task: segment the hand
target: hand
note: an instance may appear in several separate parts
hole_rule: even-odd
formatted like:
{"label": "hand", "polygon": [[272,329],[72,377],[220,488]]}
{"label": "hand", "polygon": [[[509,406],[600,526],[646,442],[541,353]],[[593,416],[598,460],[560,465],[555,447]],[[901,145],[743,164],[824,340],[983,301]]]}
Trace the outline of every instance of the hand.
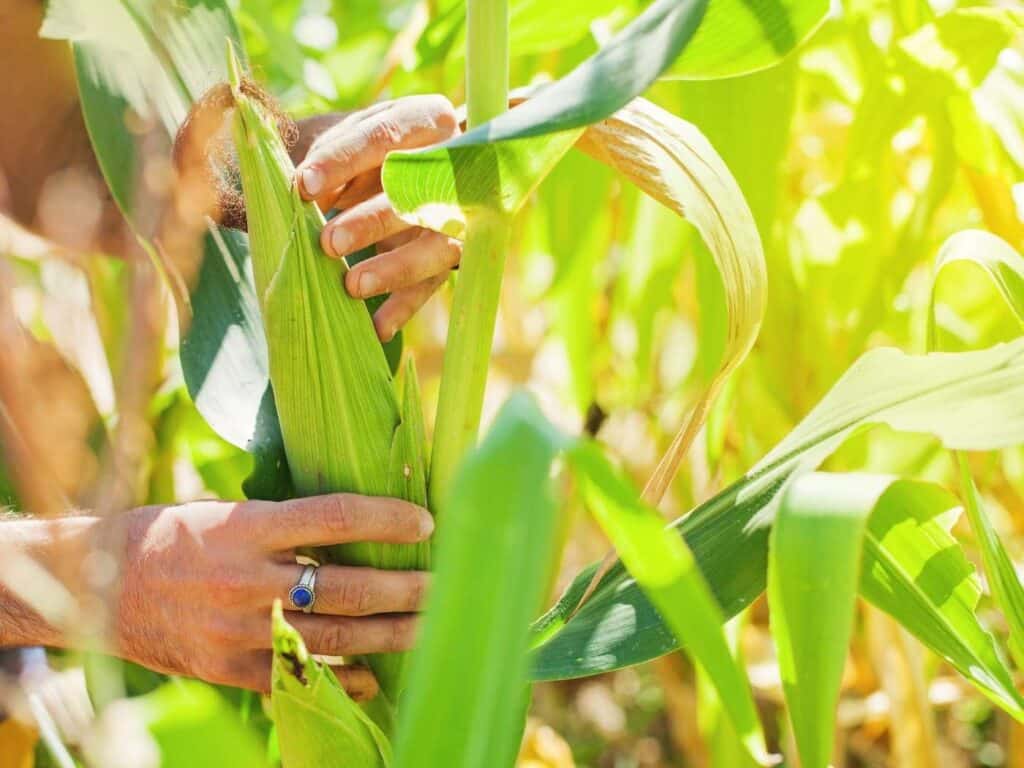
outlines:
{"label": "hand", "polygon": [[351,114],[323,132],[314,141],[297,170],[299,191],[306,200],[315,200],[324,212],[334,207],[342,211],[325,226],[320,242],[328,255],[339,259],[374,244],[378,254],[354,266],[345,277],[346,290],[354,297],[364,299],[386,293],[391,294],[374,315],[375,328],[382,341],[389,341],[404,323],[424,304],[461,258],[461,243],[440,233],[413,227],[399,218],[381,188],[380,170],[388,151],[426,147],[457,135],[460,128],[452,105],[442,95],[413,96],[379,104]]}
{"label": "hand", "polygon": [[[101,532],[123,539],[125,560],[116,625],[120,655],[152,669],[265,692],[270,688],[271,650],[270,609],[275,597],[284,600],[304,570],[295,560],[295,548],[362,541],[413,543],[427,539],[434,527],[428,511],[401,500],[337,494],[276,503],[253,501],[242,503],[200,502],[168,507],[146,507],[100,522],[122,527]],[[288,621],[300,631],[312,653],[336,656],[408,650],[414,641],[416,618],[428,581],[427,573],[325,565],[318,569],[314,613],[289,612]],[[340,682],[356,700],[370,698],[377,693],[377,683],[368,668],[345,666],[336,668]]]}

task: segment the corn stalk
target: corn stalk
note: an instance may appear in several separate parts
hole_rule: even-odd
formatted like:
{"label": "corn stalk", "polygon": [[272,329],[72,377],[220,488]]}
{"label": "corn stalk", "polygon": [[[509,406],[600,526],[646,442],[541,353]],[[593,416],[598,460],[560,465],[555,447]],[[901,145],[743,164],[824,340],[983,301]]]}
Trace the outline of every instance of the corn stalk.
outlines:
{"label": "corn stalk", "polygon": [[[454,297],[446,346],[433,441],[429,497],[432,510],[441,509],[446,490],[460,461],[476,441],[482,408],[510,229],[510,216],[501,210],[495,189],[489,190],[494,199],[467,212],[465,243]],[[489,121],[507,109],[509,73],[509,0],[467,0],[467,124],[470,129]]]}

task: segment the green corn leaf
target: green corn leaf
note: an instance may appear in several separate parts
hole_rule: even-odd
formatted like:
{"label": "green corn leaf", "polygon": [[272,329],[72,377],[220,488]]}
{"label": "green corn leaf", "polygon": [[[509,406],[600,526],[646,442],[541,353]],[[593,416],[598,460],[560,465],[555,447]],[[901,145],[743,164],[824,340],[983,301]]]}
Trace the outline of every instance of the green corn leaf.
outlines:
{"label": "green corn leaf", "polygon": [[961,486],[970,525],[978,540],[988,584],[997,605],[1005,616],[1009,630],[1009,647],[1018,668],[1024,668],[1024,589],[1015,567],[985,511],[983,501],[974,482],[965,455],[957,453],[957,459],[960,471]]}
{"label": "green corn leaf", "polygon": [[[941,289],[945,282],[942,278],[945,273],[953,273],[959,265],[972,265],[986,276],[1017,320],[1017,330],[1024,329],[1024,257],[1002,238],[982,230],[967,230],[954,234],[943,243],[936,258],[928,312],[928,349],[939,349],[940,314],[938,310],[946,298],[946,292]],[[965,286],[957,280],[957,294],[965,292]]]}
{"label": "green corn leaf", "polygon": [[[550,513],[545,477],[557,452],[564,449],[589,508],[624,555],[630,568],[696,661],[712,672],[726,708],[749,752],[764,764],[769,762],[751,691],[742,670],[733,657],[722,629],[723,617],[684,543],[665,528],[658,514],[643,503],[627,482],[591,444],[570,442],[554,431],[527,397],[516,396],[507,403],[487,437],[465,467],[449,498],[444,529],[438,533],[438,565],[420,651],[416,652],[409,688],[402,710],[396,751],[401,765],[443,765],[446,759],[465,765],[506,764],[514,752],[523,706],[519,701],[526,669],[504,681],[491,665],[506,666],[525,652],[526,637],[515,632],[516,622],[481,611],[482,605],[514,607],[517,619],[529,620],[520,600],[506,596],[506,589],[525,590],[529,597],[545,579],[547,546],[523,544],[524,532],[500,534],[509,517],[539,536],[548,536],[553,530],[549,521],[542,524],[533,516]],[[470,710],[471,724],[439,739],[445,721]],[[518,562],[528,556],[535,565],[529,574]],[[487,718],[502,718],[502,727],[487,726]],[[522,546],[529,550],[512,555],[505,549]],[[482,701],[480,712],[466,702]],[[482,519],[478,510],[486,506],[489,514]],[[512,569],[499,564],[511,558]],[[476,593],[479,589],[491,596],[485,599]]]}
{"label": "green corn leaf", "polygon": [[[862,566],[880,578],[865,577],[866,591],[880,603],[886,602],[878,585],[888,582],[893,571],[917,587],[915,619],[927,619],[917,624],[919,632],[928,632],[927,621],[936,620],[947,623],[953,636],[976,631],[974,616],[979,595],[976,577],[956,544],[942,527],[933,522],[958,506],[951,494],[936,486],[876,475],[811,473],[793,478],[782,495],[771,536],[768,584],[772,634],[776,644],[788,710],[803,766],[825,768],[830,762],[842,674],[853,627]],[[947,567],[950,577],[959,574],[960,580],[938,579],[944,591],[929,590],[922,568],[928,557],[943,555],[956,559],[957,568]],[[1002,680],[994,683],[1001,694],[995,700],[1012,703],[1020,699]],[[986,645],[990,640],[979,633],[977,643]]]}
{"label": "green corn leaf", "polygon": [[[398,210],[424,226],[453,234],[461,228],[462,210],[485,205],[513,213],[573,142],[572,133],[607,118],[646,90],[702,34],[699,30],[708,8],[708,0],[657,0],[607,44],[563,78],[539,90],[529,101],[461,136],[433,149],[390,153],[382,173],[383,186]],[[759,46],[735,28],[747,25],[757,35],[773,36],[768,19],[778,23],[776,53],[790,50],[824,17],[828,3],[816,2],[754,7],[753,14],[714,12],[723,25],[704,33],[706,48],[689,62],[690,74],[696,74],[712,52],[722,61],[737,62],[737,50],[756,51]],[[794,21],[788,13],[797,7],[808,23]],[[714,75],[711,63],[705,75]]]}
{"label": "green corn leaf", "polygon": [[[511,56],[524,56],[563,49],[586,37],[595,21],[617,12],[621,13],[634,10],[630,4],[621,0],[573,0],[556,4],[535,0],[512,0],[509,4],[509,47]],[[424,30],[416,46],[417,69],[449,61],[464,61],[466,38],[465,33],[466,3],[462,0],[446,0],[437,4],[431,21]]]}
{"label": "green corn leaf", "polygon": [[[696,670],[697,696],[697,725],[707,749],[709,764],[726,768],[752,768],[757,765],[738,737],[724,709],[716,688],[708,678],[708,673],[699,665]],[[742,668],[746,668],[740,642],[740,635],[747,623],[748,617],[741,615],[726,623],[724,630],[734,657]]]}
{"label": "green corn leaf", "polygon": [[[928,317],[929,321],[928,343],[931,348],[938,347],[937,308],[941,279],[945,273],[953,271],[953,264],[966,264],[979,268],[995,288],[1018,323],[1018,329],[1024,326],[1024,258],[1001,238],[981,230],[969,230],[952,235],[943,245],[936,259]],[[1015,567],[985,510],[983,501],[975,484],[965,455],[957,452],[955,456],[960,472],[961,488],[970,525],[977,538],[989,587],[995,602],[1006,618],[1009,629],[1009,647],[1018,667],[1024,666],[1024,589]],[[958,282],[958,292],[964,290],[963,282]]]}
{"label": "green corn leaf", "polygon": [[740,739],[751,756],[761,764],[771,764],[753,698],[743,667],[734,658],[723,629],[724,617],[684,541],[664,525],[664,521],[657,512],[643,503],[628,481],[616,471],[592,444],[580,443],[570,451],[569,458],[581,487],[581,493],[589,509],[615,546],[625,566],[646,594],[681,645],[708,674],[708,678],[714,685]]}
{"label": "green corn leaf", "polygon": [[[821,22],[829,5],[821,0],[787,0],[777,3],[749,3],[738,0],[716,0],[710,3],[692,44],[666,73],[669,78],[717,78],[730,77],[773,65],[810,34]],[[594,22],[615,12],[622,13],[633,11],[632,4],[615,0],[602,0],[587,3],[576,0],[554,4],[535,0],[513,0],[510,4],[510,49],[513,56],[529,55],[563,48],[585,36]],[[434,64],[444,59],[457,60],[464,56],[465,3],[460,0],[441,3],[438,13],[424,32],[418,45],[419,66]]]}
{"label": "green corn leaf", "polygon": [[[866,353],[836,384],[816,408],[747,475],[673,525],[685,539],[727,618],[754,600],[765,589],[768,537],[783,486],[794,471],[813,469],[855,431],[880,422],[902,431],[932,434],[950,448],[986,450],[1016,444],[1024,432],[1024,339],[981,351],[913,356],[889,348]],[[575,609],[594,572],[593,567],[581,573],[556,605],[535,624],[536,644],[531,656],[534,679],[557,679],[593,674],[655,658],[677,647],[677,643],[634,579],[619,564],[610,570],[585,605]],[[936,606],[915,599],[918,592],[907,572],[895,570],[888,591],[908,597],[905,604],[893,599],[882,606],[1011,713],[1020,707],[1005,665],[974,614],[962,614],[954,623],[936,620]],[[956,569],[938,569],[935,578],[952,590],[962,577]],[[876,573],[865,569],[864,595],[868,595]]]}
{"label": "green corn leaf", "polygon": [[[465,213],[481,206],[497,205],[509,213],[517,211],[537,181],[543,152],[558,145],[552,163],[576,140],[581,149],[620,173],[671,212],[692,222],[708,246],[722,285],[723,306],[707,321],[717,329],[718,351],[708,362],[707,381],[690,416],[682,426],[646,490],[649,500],[660,500],[725,380],[745,357],[756,339],[765,308],[767,278],[763,252],[755,221],[735,181],[711,145],[695,127],[642,99],[636,99],[582,133],[575,129],[560,132],[539,154],[534,154],[544,137],[503,141],[488,147],[486,155],[449,142],[449,149],[390,155],[407,157],[409,165],[393,165],[391,187],[386,163],[383,181],[397,208],[411,221],[456,235],[462,234]],[[550,97],[546,89],[508,114],[512,114]],[[427,181],[413,174],[416,167]]]}
{"label": "green corn leaf", "polygon": [[284,619],[280,601],[276,601],[273,610],[273,663],[271,675],[273,717],[276,725],[283,768],[315,768],[335,764],[343,757],[346,765],[355,768],[386,768],[392,764],[391,746],[386,736],[361,708],[346,693],[329,666],[315,660],[308,653],[300,635]]}
{"label": "green corn leaf", "polygon": [[892,479],[857,474],[843,475],[809,474],[794,479],[782,495],[771,534],[767,584],[772,634],[776,646],[787,707],[802,764],[808,768],[826,768],[831,754],[840,684],[853,624],[862,551],[863,534],[868,515]]}
{"label": "green corn leaf", "polygon": [[243,487],[248,498],[280,500],[294,494],[269,377],[269,363],[259,304],[254,287],[247,235],[238,231],[218,228],[211,224],[204,242],[204,256],[191,297],[192,321],[181,342],[180,355],[185,383],[199,411],[214,430],[227,441],[252,453],[255,460],[254,470]]}
{"label": "green corn leaf", "polygon": [[513,765],[525,718],[527,633],[529,622],[539,609],[552,561],[556,511],[549,479],[551,464],[562,441],[526,395],[516,395],[506,403],[479,447],[468,456],[454,481],[446,504],[444,526],[436,533],[436,566],[418,648],[414,653],[395,741],[396,765],[405,768],[469,768]]}
{"label": "green corn leaf", "polygon": [[[224,0],[184,0],[180,2],[142,2],[138,0],[55,0],[48,4],[41,36],[67,40],[72,44],[79,98],[94,152],[111,194],[127,220],[142,238],[155,235],[148,230],[166,201],[152,198],[142,180],[146,162],[170,158],[172,140],[193,103],[211,87],[227,80],[222,41],[230,39],[238,52],[244,50],[232,13]],[[201,414],[223,439],[254,454],[257,466],[246,488],[250,498],[284,499],[292,492],[268,376],[267,350],[252,281],[246,235],[213,226],[203,242],[203,259],[192,285],[184,286],[191,293],[180,297],[181,362],[188,390]]]}
{"label": "green corn leaf", "polygon": [[696,31],[707,5],[707,0],[657,0],[607,45],[565,77],[540,90],[532,99],[491,121],[438,147],[419,151],[390,153],[381,174],[385,190],[399,212],[424,226],[457,235],[464,225],[464,212],[483,206],[513,214],[573,143],[583,128],[607,117],[639,95],[672,63]]}
{"label": "green corn leaf", "polygon": [[827,0],[783,0],[776,2],[737,0],[711,0],[703,20],[691,43],[664,75],[667,79],[699,79],[728,78],[761,70],[776,64],[792,50],[814,33],[824,20],[830,8]]}
{"label": "green corn leaf", "polygon": [[[862,596],[894,617],[923,642],[944,658],[994,702],[1018,720],[1024,720],[1024,702],[991,635],[976,620],[981,588],[975,569],[949,531],[959,512],[956,502],[945,489],[933,485],[896,483],[887,492],[888,500],[878,505],[870,518],[864,542],[861,585]],[[985,650],[983,667],[965,667],[966,659],[981,649]]]}
{"label": "green corn leaf", "polygon": [[1024,169],[1024,72],[1019,68],[1011,65],[1010,61],[997,59],[996,64],[982,83],[972,94],[972,100],[979,117],[998,138],[1001,145],[1018,170]]}

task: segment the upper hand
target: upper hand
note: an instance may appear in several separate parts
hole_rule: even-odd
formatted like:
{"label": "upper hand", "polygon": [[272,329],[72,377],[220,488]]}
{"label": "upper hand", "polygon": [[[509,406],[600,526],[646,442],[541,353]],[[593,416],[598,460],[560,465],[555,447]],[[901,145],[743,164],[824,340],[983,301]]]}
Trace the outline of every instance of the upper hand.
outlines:
{"label": "upper hand", "polygon": [[297,170],[298,187],[304,199],[316,201],[323,211],[338,208],[341,212],[325,225],[321,238],[322,247],[329,256],[340,258],[374,244],[379,254],[354,266],[347,274],[344,282],[351,296],[363,299],[386,293],[392,294],[374,314],[374,324],[381,341],[388,341],[434,292],[461,257],[461,243],[442,234],[411,226],[398,217],[382,189],[379,171],[389,151],[420,148],[441,142],[459,134],[459,124],[451,103],[440,95],[423,95],[384,102],[349,115],[317,136]]}
{"label": "upper hand", "polygon": [[[271,662],[270,607],[277,597],[289,608],[287,596],[304,569],[295,560],[295,548],[361,541],[412,543],[426,539],[434,529],[429,512],[403,500],[336,494],[275,503],[254,501],[241,503],[199,502],[167,507],[145,507],[101,522],[123,526],[114,534],[124,540],[125,556],[117,629],[120,654],[157,670],[265,692],[269,690]],[[413,643],[416,618],[428,581],[427,573],[325,565],[318,569],[314,613],[290,612],[287,619],[302,634],[311,653],[337,656],[408,650]],[[378,688],[370,670],[348,666],[335,669],[341,682],[355,699],[371,698]]]}

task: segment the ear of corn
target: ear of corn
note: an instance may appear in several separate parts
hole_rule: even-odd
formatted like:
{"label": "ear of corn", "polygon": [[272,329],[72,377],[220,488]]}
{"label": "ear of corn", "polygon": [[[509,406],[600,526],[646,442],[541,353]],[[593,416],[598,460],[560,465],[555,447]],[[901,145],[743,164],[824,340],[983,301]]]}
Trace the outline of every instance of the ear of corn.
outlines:
{"label": "ear of corn", "polygon": [[362,768],[387,768],[391,763],[391,746],[386,736],[367,714],[348,697],[330,667],[316,662],[309,654],[298,632],[284,620],[281,605],[277,600],[273,612],[273,636],[274,658],[272,670],[272,708],[283,766],[301,768],[336,764],[339,756],[344,756],[345,764]]}
{"label": "ear of corn", "polygon": [[[233,131],[246,207],[254,275],[268,344],[270,375],[289,467],[298,496],[344,491],[379,496],[390,495],[425,504],[426,486],[423,426],[414,368],[408,366],[404,375],[404,402],[399,402],[389,367],[365,304],[348,296],[342,284],[346,263],[328,258],[318,245],[324,219],[315,204],[302,202],[293,183],[294,168],[272,121],[241,89],[238,62],[229,55],[235,107]],[[428,563],[427,545],[362,544],[330,547],[319,553],[322,561],[388,568],[424,568]],[[394,702],[401,690],[404,654],[367,657],[389,701]]]}

